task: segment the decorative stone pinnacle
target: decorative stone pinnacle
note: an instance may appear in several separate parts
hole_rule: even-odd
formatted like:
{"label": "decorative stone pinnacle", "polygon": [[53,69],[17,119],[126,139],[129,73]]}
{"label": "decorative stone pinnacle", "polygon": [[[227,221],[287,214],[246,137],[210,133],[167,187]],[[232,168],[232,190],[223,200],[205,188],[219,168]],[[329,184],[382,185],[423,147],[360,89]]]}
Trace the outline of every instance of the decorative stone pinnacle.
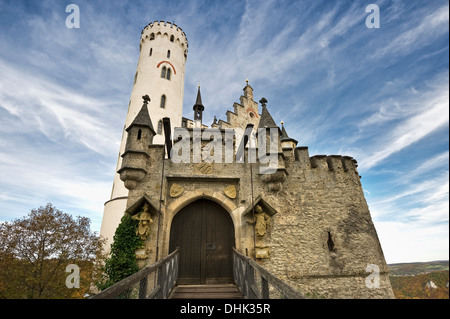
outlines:
{"label": "decorative stone pinnacle", "polygon": [[267,102],[268,102],[263,96],[260,101],[259,101],[263,107],[265,107]]}
{"label": "decorative stone pinnacle", "polygon": [[145,104],[149,104],[147,103],[151,101],[151,100],[149,96],[150,95],[144,95],[146,96],[142,96],[144,103]]}

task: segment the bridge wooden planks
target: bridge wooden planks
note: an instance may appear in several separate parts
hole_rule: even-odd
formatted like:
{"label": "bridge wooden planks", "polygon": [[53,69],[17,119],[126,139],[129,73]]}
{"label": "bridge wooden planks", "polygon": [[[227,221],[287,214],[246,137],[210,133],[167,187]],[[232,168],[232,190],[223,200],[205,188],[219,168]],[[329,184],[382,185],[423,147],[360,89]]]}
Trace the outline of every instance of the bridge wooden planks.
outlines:
{"label": "bridge wooden planks", "polygon": [[182,285],[176,286],[170,295],[168,299],[243,299],[243,297],[239,290],[235,285],[231,284],[223,284],[219,285]]}

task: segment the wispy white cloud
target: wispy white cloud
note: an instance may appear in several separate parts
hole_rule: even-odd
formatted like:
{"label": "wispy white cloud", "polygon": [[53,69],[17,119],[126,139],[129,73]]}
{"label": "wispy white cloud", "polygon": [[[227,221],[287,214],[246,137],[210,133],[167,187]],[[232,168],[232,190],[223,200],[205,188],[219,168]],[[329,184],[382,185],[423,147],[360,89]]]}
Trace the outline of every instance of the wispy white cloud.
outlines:
{"label": "wispy white cloud", "polygon": [[[120,134],[107,124],[108,118],[106,111],[110,105],[117,107],[113,101],[106,99],[100,100],[77,93],[37,75],[32,75],[25,71],[9,66],[0,60],[0,72],[5,75],[0,79],[0,106],[13,116],[12,122],[17,121],[17,127],[5,124],[4,128],[13,134],[15,130],[25,133],[23,131],[42,133],[50,140],[54,142],[64,143],[68,142],[82,144],[92,150],[101,153],[108,149],[116,151]],[[20,87],[20,92],[15,90]]]}
{"label": "wispy white cloud", "polygon": [[391,56],[408,54],[425,46],[431,44],[438,36],[448,33],[449,27],[449,7],[448,4],[436,9],[421,19],[420,21],[412,20],[408,26],[399,34],[395,38],[391,39],[387,45],[380,48],[375,51],[371,58],[382,58],[387,55]]}
{"label": "wispy white cloud", "polygon": [[444,77],[442,73],[427,89],[418,94],[411,95],[404,100],[395,102],[394,111],[390,112],[385,111],[393,105],[391,100],[388,105],[381,104],[379,111],[369,117],[361,122],[360,129],[366,129],[370,126],[374,126],[375,130],[379,130],[380,124],[390,121],[397,120],[396,126],[385,126],[383,131],[378,133],[378,137],[379,143],[374,143],[371,150],[361,156],[362,169],[367,170],[373,167],[393,154],[402,150],[425,137],[439,128],[449,123],[449,96],[448,81]]}

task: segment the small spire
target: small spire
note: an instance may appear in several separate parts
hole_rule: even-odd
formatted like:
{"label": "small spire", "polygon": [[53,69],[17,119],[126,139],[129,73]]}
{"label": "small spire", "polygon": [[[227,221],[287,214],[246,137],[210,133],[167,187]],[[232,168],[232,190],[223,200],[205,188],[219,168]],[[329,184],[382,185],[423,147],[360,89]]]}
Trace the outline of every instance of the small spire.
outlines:
{"label": "small spire", "polygon": [[289,137],[284,127],[284,123],[282,120],[281,123],[282,127],[281,132],[281,136],[282,140],[284,138],[289,138]]}
{"label": "small spire", "polygon": [[198,91],[197,95],[196,102],[193,107],[194,113],[194,120],[202,120],[202,112],[204,111],[204,107],[202,103],[201,95],[200,90],[200,84],[198,87]]}
{"label": "small spire", "polygon": [[262,107],[262,111],[258,128],[278,128],[278,127],[267,109],[266,104],[268,102],[263,96],[259,102],[261,103]]}
{"label": "small spire", "polygon": [[[147,99],[144,99],[144,103],[141,108],[141,109],[134,119],[133,121],[126,129],[127,133],[131,128],[131,127],[136,126],[148,127],[155,136],[156,134],[153,127],[148,110],[147,103]],[[146,97],[148,97],[148,101],[150,100],[147,94]]]}

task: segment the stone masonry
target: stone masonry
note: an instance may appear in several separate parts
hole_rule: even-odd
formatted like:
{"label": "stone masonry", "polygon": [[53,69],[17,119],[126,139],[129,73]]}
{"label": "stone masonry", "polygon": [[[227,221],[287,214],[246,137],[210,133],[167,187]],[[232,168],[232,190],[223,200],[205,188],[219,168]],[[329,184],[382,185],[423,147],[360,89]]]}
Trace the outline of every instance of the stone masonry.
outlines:
{"label": "stone masonry", "polygon": [[[127,129],[128,135],[122,165],[118,172],[128,191],[127,212],[133,215],[139,213],[144,203],[148,203],[153,222],[144,249],[136,253],[144,265],[155,262],[157,250],[160,259],[169,253],[171,223],[176,214],[187,205],[199,199],[206,199],[216,202],[228,212],[234,224],[236,249],[253,257],[265,268],[306,295],[318,298],[394,298],[388,275],[388,270],[362,188],[356,160],[351,157],[338,155],[310,155],[306,146],[297,146],[297,141],[288,137],[284,126],[280,129],[273,121],[263,99],[258,104],[253,97],[253,88],[247,83],[238,103],[234,103],[234,111],[227,111],[227,121],[220,120],[211,126],[222,134],[222,143],[226,140],[226,129],[239,128],[241,133],[234,136],[233,142],[236,148],[241,142],[243,130],[249,123],[268,132],[270,128],[278,130],[277,168],[270,174],[262,174],[259,168],[265,165],[259,161],[249,163],[249,153],[255,145],[246,148],[243,164],[234,161],[221,163],[202,161],[196,164],[192,159],[195,151],[191,148],[191,160],[187,163],[176,163],[165,154],[164,145],[152,144],[155,134],[146,103]],[[253,208],[258,206],[265,214],[257,230],[261,234],[254,236]],[[185,128],[190,135],[191,147],[195,144],[194,128]],[[206,146],[211,140],[201,140],[201,146]],[[257,138],[269,138],[260,133]],[[174,146],[177,140],[174,135]]]}

